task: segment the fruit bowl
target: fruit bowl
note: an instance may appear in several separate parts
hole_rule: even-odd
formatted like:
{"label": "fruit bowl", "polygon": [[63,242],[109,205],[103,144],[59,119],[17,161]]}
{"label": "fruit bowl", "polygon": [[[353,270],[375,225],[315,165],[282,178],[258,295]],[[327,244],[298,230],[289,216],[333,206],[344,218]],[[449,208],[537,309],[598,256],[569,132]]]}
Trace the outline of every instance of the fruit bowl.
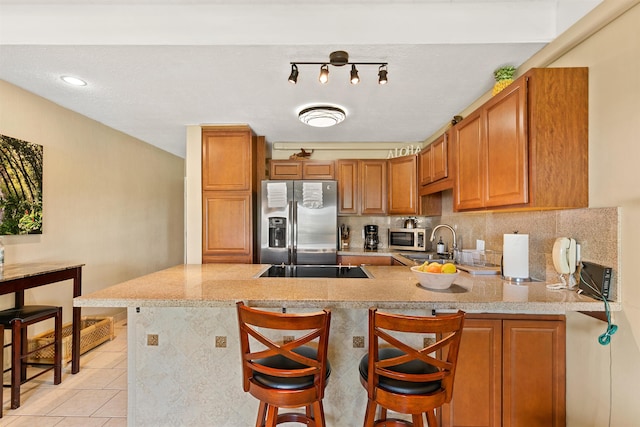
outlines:
{"label": "fruit bowl", "polygon": [[419,270],[420,266],[412,266],[411,270],[418,280],[421,286],[430,289],[448,289],[453,283],[460,273],[458,270],[456,273],[434,273],[421,271]]}

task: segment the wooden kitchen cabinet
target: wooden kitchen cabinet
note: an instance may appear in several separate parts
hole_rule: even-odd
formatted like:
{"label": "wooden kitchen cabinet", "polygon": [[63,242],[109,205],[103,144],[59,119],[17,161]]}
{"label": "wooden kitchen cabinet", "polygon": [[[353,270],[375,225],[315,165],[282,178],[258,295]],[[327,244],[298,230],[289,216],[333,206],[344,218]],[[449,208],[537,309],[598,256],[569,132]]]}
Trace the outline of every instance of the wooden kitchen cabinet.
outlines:
{"label": "wooden kitchen cabinet", "polygon": [[421,150],[418,155],[419,173],[419,184],[422,186],[434,183],[449,176],[448,163],[448,143],[449,135],[448,131],[430,144]]}
{"label": "wooden kitchen cabinet", "polygon": [[295,180],[304,179],[331,180],[335,179],[335,161],[294,160],[271,160],[270,171],[271,180]]}
{"label": "wooden kitchen cabinet", "polygon": [[373,215],[386,214],[387,210],[387,161],[374,159],[369,160],[341,159],[336,162],[336,172],[338,184],[338,215]]}
{"label": "wooden kitchen cabinet", "polygon": [[502,208],[575,208],[588,206],[588,68],[533,68],[453,127],[452,134],[455,162],[454,211]]}
{"label": "wooden kitchen cabinet", "polygon": [[243,126],[218,126],[204,127],[202,131],[202,201],[203,205],[202,248],[202,263],[220,262],[253,263],[255,258],[256,194],[258,185],[257,174],[257,138],[249,127]]}
{"label": "wooden kitchen cabinet", "polygon": [[417,168],[418,164],[418,158],[416,154],[389,159],[388,163],[388,214],[393,215],[409,214],[413,215],[418,213],[418,204],[417,200],[418,196],[417,186],[418,182]]}
{"label": "wooden kitchen cabinet", "polygon": [[566,410],[565,383],[565,316],[548,315],[468,314],[465,320],[457,367],[452,401],[441,408],[442,427],[537,426],[561,427],[565,425]]}

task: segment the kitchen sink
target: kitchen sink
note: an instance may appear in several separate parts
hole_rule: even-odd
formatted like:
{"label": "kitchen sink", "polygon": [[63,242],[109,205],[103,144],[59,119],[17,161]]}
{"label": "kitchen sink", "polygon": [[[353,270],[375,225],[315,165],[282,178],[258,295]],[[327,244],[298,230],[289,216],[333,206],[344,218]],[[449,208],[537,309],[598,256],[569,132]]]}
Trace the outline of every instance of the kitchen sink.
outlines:
{"label": "kitchen sink", "polygon": [[451,261],[447,258],[443,258],[443,255],[439,255],[434,252],[415,252],[413,253],[400,253],[400,255],[406,258],[418,263],[422,263],[427,260],[433,262],[444,263]]}
{"label": "kitchen sink", "polygon": [[362,266],[321,265],[272,265],[257,277],[285,277],[308,278],[371,278],[370,273]]}

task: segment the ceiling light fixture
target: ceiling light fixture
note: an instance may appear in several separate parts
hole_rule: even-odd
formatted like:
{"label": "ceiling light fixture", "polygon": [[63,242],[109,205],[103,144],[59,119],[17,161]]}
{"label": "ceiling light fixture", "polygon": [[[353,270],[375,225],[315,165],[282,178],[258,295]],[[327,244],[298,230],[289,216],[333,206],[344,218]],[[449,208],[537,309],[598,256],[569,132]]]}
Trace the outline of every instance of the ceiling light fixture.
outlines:
{"label": "ceiling light fixture", "polygon": [[351,65],[350,80],[352,84],[358,84],[360,80],[356,66],[357,65],[374,65],[379,66],[379,84],[387,84],[387,67],[388,63],[384,62],[349,62],[349,54],[345,51],[335,51],[330,54],[329,62],[290,62],[292,70],[288,81],[294,84],[297,83],[298,71],[298,65],[321,65],[320,70],[319,81],[323,84],[327,84],[329,77],[329,65],[340,67],[346,65]]}
{"label": "ceiling light fixture", "polygon": [[289,82],[296,85],[299,72],[298,71],[298,67],[294,64],[292,64],[291,73],[288,79]]}
{"label": "ceiling light fixture", "polygon": [[86,86],[87,84],[84,80],[71,76],[61,76],[61,79],[66,83],[75,86]]}
{"label": "ceiling light fixture", "polygon": [[379,78],[379,82],[377,82],[381,85],[387,84],[387,74],[386,65],[381,65],[379,68],[379,72],[378,74]]}
{"label": "ceiling light fixture", "polygon": [[319,105],[306,108],[299,112],[298,117],[301,122],[310,126],[317,127],[329,127],[341,123],[346,117],[346,113],[342,108],[323,105]]}

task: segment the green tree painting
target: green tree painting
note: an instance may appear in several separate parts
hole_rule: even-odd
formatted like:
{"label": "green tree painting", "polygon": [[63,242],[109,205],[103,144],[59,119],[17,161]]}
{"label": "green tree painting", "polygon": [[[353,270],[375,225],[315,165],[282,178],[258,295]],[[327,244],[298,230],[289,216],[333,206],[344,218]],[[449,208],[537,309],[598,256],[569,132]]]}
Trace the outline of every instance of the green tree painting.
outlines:
{"label": "green tree painting", "polygon": [[42,146],[6,136],[0,134],[0,235],[31,234],[42,234],[42,190],[43,150]]}

